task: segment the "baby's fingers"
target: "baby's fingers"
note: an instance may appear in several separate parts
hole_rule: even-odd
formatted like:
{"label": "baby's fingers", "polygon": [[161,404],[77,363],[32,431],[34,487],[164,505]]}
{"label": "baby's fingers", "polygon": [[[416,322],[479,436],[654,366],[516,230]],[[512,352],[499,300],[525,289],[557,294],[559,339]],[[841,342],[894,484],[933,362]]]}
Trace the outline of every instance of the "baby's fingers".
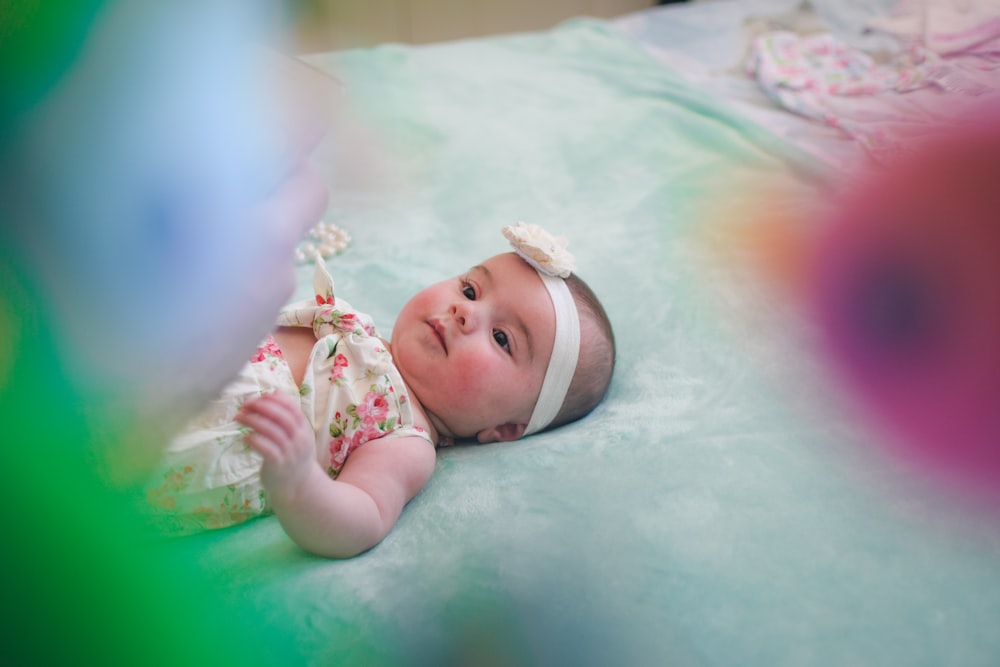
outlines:
{"label": "baby's fingers", "polygon": [[288,441],[288,436],[279,425],[265,417],[254,413],[247,413],[238,417],[239,422],[252,430],[244,438],[245,443],[268,459],[274,459],[282,450],[282,443]]}
{"label": "baby's fingers", "polygon": [[238,422],[252,429],[245,439],[246,443],[269,460],[279,460],[282,456],[298,454],[300,449],[304,454],[312,451],[313,432],[296,399],[279,394],[270,394],[245,403],[235,418]]}
{"label": "baby's fingers", "polygon": [[282,394],[275,393],[265,395],[245,403],[241,408],[236,418],[239,422],[244,422],[244,418],[252,415],[256,415],[280,425],[284,429],[289,432],[293,431],[304,419],[298,399]]}

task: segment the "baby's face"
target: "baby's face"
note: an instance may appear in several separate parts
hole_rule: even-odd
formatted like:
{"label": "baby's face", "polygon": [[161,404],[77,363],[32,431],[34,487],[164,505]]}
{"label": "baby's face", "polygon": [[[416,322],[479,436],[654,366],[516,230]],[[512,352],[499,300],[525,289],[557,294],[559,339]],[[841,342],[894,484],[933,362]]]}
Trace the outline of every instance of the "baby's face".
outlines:
{"label": "baby's face", "polygon": [[480,432],[504,424],[522,424],[514,437],[519,437],[530,418],[547,368],[554,340],[555,315],[551,299],[537,272],[512,252],[492,257],[466,273],[427,288],[415,295],[400,312],[392,333],[393,357],[408,387],[442,437],[500,439]]}

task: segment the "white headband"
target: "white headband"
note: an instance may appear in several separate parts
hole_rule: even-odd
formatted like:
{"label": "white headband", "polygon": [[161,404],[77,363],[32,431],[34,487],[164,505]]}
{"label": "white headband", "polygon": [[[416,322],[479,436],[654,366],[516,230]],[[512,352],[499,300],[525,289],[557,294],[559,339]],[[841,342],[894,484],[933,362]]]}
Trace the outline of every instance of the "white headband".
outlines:
{"label": "white headband", "polygon": [[566,238],[553,236],[537,225],[530,225],[520,222],[513,226],[504,227],[503,232],[519,256],[536,269],[546,288],[554,307],[555,315],[555,335],[552,352],[537,401],[524,434],[529,435],[543,429],[551,423],[561,408],[576,370],[579,353],[580,339],[579,319],[574,299],[565,281],[575,267],[573,256],[565,250]]}

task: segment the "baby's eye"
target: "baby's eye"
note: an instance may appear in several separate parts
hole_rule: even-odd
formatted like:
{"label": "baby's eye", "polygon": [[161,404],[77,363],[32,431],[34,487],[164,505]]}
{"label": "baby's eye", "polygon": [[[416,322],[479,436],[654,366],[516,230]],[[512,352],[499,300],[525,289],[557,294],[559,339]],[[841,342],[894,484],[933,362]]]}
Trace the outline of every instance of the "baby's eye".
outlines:
{"label": "baby's eye", "polygon": [[493,330],[493,337],[497,344],[508,352],[510,352],[509,343],[506,333],[500,330]]}
{"label": "baby's eye", "polygon": [[472,285],[466,282],[467,283],[463,283],[462,289],[462,293],[467,299],[472,300],[476,300],[476,295],[475,290]]}

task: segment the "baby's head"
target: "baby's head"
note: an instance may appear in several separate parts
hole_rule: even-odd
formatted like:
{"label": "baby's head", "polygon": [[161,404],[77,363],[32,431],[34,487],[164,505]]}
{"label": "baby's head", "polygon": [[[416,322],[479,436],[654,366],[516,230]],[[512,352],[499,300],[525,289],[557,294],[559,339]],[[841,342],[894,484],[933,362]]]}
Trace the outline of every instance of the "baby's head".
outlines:
{"label": "baby's head", "polygon": [[537,227],[520,224],[503,229],[516,251],[494,256],[462,275],[422,290],[405,305],[394,326],[392,340],[393,357],[410,391],[442,439],[474,439],[485,442],[509,440],[574,421],[589,413],[603,398],[609,386],[615,359],[615,346],[611,325],[600,303],[583,280],[570,273],[573,259],[563,248],[564,243]]}

